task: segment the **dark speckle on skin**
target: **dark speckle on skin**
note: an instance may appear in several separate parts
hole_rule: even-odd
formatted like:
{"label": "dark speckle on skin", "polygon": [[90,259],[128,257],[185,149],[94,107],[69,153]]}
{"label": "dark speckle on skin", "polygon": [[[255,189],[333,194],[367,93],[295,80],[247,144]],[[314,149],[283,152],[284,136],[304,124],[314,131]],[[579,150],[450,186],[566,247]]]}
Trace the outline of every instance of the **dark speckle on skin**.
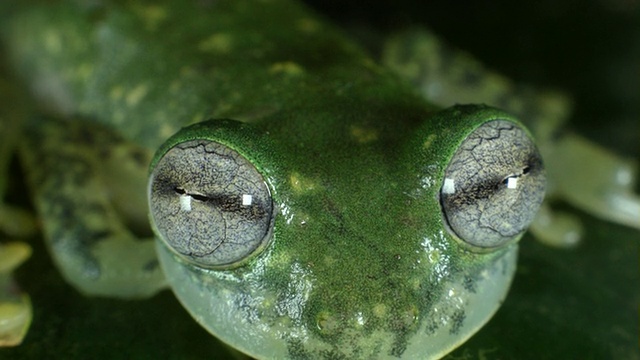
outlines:
{"label": "dark speckle on skin", "polygon": [[139,150],[135,150],[130,153],[131,158],[132,158],[138,165],[147,167],[148,165],[149,159],[146,153],[143,152]]}
{"label": "dark speckle on skin", "polygon": [[467,69],[468,70],[464,72],[464,83],[468,84],[470,86],[475,86],[481,83],[483,79],[483,74],[479,73],[478,71]]}
{"label": "dark speckle on skin", "polygon": [[462,327],[464,321],[466,317],[466,314],[464,310],[459,310],[452,314],[451,318],[452,326],[451,324],[450,334],[455,335],[457,335]]}
{"label": "dark speckle on skin", "polygon": [[155,270],[159,267],[159,261],[156,259],[155,259],[151,261],[144,265],[143,270],[146,271],[151,272]]}
{"label": "dark speckle on skin", "polygon": [[290,358],[293,360],[297,360],[310,359],[310,357],[308,353],[305,349],[304,345],[300,339],[295,338],[287,340],[287,346]]}
{"label": "dark speckle on skin", "polygon": [[430,335],[435,333],[435,332],[439,327],[439,326],[436,322],[432,322],[426,326],[425,333],[425,334]]}
{"label": "dark speckle on skin", "polygon": [[[89,121],[64,121],[52,118],[34,120],[33,125],[28,128],[30,136],[25,138],[27,165],[25,169],[30,180],[35,204],[45,222],[44,227],[46,240],[57,252],[67,254],[82,263],[83,273],[95,279],[100,278],[101,266],[98,260],[92,253],[97,244],[115,236],[109,224],[95,219],[109,219],[109,205],[101,202],[102,198],[91,194],[99,176],[97,166],[110,153],[107,149],[122,140],[105,128]],[[148,264],[148,269],[158,268],[158,264],[156,260],[154,264]]]}
{"label": "dark speckle on skin", "polygon": [[471,293],[476,293],[476,282],[473,278],[469,277],[465,277],[463,284],[465,290],[469,291]]}
{"label": "dark speckle on skin", "polygon": [[402,356],[402,355],[405,351],[407,346],[407,342],[405,337],[397,337],[395,342],[391,351],[391,355],[398,357],[398,358]]}

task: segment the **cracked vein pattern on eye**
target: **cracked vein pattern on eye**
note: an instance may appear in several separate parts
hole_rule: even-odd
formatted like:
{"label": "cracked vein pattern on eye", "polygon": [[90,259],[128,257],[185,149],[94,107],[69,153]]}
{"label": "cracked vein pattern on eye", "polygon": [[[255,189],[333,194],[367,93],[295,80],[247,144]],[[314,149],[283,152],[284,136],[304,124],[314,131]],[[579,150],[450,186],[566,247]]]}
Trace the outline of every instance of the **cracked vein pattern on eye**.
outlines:
{"label": "cracked vein pattern on eye", "polygon": [[481,125],[465,139],[454,155],[446,170],[440,194],[445,220],[452,231],[465,242],[478,247],[491,248],[507,243],[526,230],[533,219],[543,199],[546,179],[541,157],[532,140],[520,126],[509,121],[495,120]]}
{"label": "cracked vein pattern on eye", "polygon": [[162,240],[176,253],[191,262],[206,267],[217,267],[233,265],[245,259],[269,240],[272,221],[272,199],[263,178],[252,164],[237,152],[219,143],[206,140],[191,140],[179,144],[170,149],[158,162],[151,175],[149,187],[149,201],[152,220]]}

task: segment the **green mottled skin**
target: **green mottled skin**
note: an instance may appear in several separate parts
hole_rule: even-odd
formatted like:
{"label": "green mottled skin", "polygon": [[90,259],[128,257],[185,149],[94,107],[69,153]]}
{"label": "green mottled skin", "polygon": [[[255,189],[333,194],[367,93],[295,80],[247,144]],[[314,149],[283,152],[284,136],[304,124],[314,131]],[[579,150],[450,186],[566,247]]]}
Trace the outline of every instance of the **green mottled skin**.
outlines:
{"label": "green mottled skin", "polygon": [[[40,134],[30,138],[28,145],[26,159],[33,165],[59,144],[61,152],[78,161],[78,167],[59,165],[60,161],[43,159],[41,169],[33,169],[31,179],[50,179],[50,172],[65,173],[39,192],[45,214],[76,209],[79,218],[93,210],[86,204],[51,205],[55,193],[66,198],[90,181],[76,172],[82,168],[89,177],[113,154],[105,142],[94,158],[75,147],[95,120],[114,133],[114,144],[128,143],[143,148],[129,157],[142,161],[159,148],[158,157],[173,143],[193,136],[219,141],[237,150],[255,165],[269,184],[277,211],[273,236],[269,245],[241,266],[230,270],[204,270],[185,263],[157,240],[161,261],[179,298],[197,320],[221,339],[257,358],[332,358],[439,357],[461,343],[480,327],[498,307],[511,280],[517,244],[490,251],[477,251],[451,235],[445,228],[438,199],[444,168],[462,140],[479,125],[496,117],[518,122],[502,112],[486,107],[457,107],[441,112],[414,93],[410,87],[374,63],[363,51],[295,3],[280,1],[167,2],[148,6],[135,2],[81,6],[59,2],[15,13],[3,41],[15,67],[34,92],[47,116],[32,121]],[[72,248],[51,246],[54,251],[73,253],[83,261],[94,261],[90,251],[111,233],[87,220],[78,234],[91,233],[93,237]],[[183,126],[213,118],[230,118],[249,123],[241,126],[208,121],[166,140]],[[64,133],[52,118],[75,118],[81,129],[69,136]],[[66,231],[65,225],[52,220],[50,236]],[[99,263],[96,267],[91,276],[100,277]],[[145,270],[154,271],[153,263],[145,263]]]}

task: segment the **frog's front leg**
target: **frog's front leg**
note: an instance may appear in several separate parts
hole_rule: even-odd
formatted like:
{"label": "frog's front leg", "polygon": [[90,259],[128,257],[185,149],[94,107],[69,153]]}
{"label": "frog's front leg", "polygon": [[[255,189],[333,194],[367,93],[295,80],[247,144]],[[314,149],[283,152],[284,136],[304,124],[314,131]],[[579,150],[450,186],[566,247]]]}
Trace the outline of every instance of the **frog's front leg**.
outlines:
{"label": "frog's front leg", "polygon": [[546,149],[549,153],[546,159],[546,163],[549,173],[553,173],[552,183],[554,195],[558,196],[601,218],[635,228],[640,230],[640,195],[634,192],[634,187],[637,182],[637,164],[631,160],[622,158],[603,148],[575,134],[567,134],[555,142],[550,149]]}
{"label": "frog's front leg", "polygon": [[28,135],[20,150],[21,156],[33,194],[35,206],[42,220],[44,236],[55,263],[68,281],[84,294],[121,297],[141,297],[150,296],[166,285],[156,258],[153,242],[147,224],[145,194],[147,167],[149,155],[144,150],[122,140],[106,129],[86,120],[65,121],[49,119],[32,120],[28,128]]}

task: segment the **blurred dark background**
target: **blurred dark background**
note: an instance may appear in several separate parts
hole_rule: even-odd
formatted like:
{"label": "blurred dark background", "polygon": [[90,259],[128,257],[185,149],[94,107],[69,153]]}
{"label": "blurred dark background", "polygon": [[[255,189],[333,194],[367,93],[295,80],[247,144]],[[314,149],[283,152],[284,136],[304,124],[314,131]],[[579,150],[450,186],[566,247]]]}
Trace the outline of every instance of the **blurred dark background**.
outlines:
{"label": "blurred dark background", "polygon": [[[368,32],[380,35],[409,26],[426,25],[452,45],[471,53],[491,68],[499,71],[513,79],[531,84],[563,90],[572,95],[576,102],[576,110],[571,122],[578,131],[607,147],[631,156],[640,157],[640,51],[640,0],[548,0],[534,1],[414,0],[376,1],[304,0],[310,5],[356,35]],[[366,43],[376,36],[363,35]]]}

